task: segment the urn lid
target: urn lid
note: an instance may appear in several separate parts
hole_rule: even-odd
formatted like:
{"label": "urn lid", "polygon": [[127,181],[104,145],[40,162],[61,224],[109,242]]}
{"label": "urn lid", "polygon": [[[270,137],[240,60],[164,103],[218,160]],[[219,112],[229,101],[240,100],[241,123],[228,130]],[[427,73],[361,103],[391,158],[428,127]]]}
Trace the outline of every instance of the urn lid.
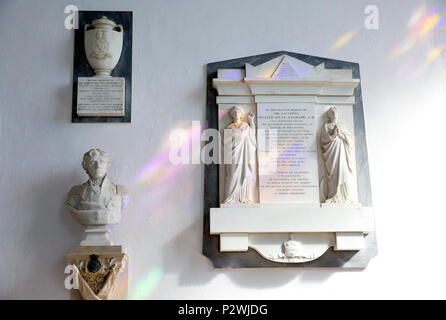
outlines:
{"label": "urn lid", "polygon": [[112,27],[113,28],[117,26],[117,25],[114,21],[110,20],[105,16],[102,16],[101,18],[94,20],[91,24],[91,25],[97,27],[95,26],[107,25]]}

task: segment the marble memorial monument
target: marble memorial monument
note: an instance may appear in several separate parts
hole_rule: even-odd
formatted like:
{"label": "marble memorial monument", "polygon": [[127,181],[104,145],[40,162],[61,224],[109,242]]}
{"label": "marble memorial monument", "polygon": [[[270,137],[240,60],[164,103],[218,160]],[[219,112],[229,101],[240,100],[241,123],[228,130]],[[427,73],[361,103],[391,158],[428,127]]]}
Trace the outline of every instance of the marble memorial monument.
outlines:
{"label": "marble memorial monument", "polygon": [[125,79],[121,77],[111,77],[111,72],[115,67],[119,60],[121,54],[123,42],[123,27],[104,16],[99,19],[94,20],[91,24],[84,24],[85,52],[88,62],[93,69],[95,74],[93,77],[78,77],[77,105],[77,114],[80,116],[124,116]]}
{"label": "marble memorial monument", "polygon": [[341,267],[364,268],[376,251],[376,247],[368,170],[358,64],[284,52],[268,54],[208,64],[208,98],[207,120],[211,128],[218,129],[222,137],[220,145],[220,163],[205,165],[205,200],[203,253],[210,258],[216,267]]}
{"label": "marble memorial monument", "polygon": [[[68,195],[66,205],[73,217],[85,227],[86,238],[76,247],[71,247],[65,257],[72,272],[71,277],[76,285],[71,292],[72,299],[85,299],[89,300],[110,299],[125,299],[127,292],[127,270],[128,258],[123,247],[112,243],[109,237],[108,225],[120,223],[123,209],[129,200],[127,190],[124,186],[115,184],[108,178],[108,171],[110,164],[110,160],[107,154],[99,149],[92,149],[84,154],[82,166],[89,177],[88,182],[72,187]],[[119,281],[126,285],[121,285],[115,290]],[[121,272],[125,275],[120,276]]]}
{"label": "marble memorial monument", "polygon": [[131,92],[131,64],[132,12],[94,11],[79,11],[79,29],[75,31],[75,45],[73,85],[73,103],[72,122],[130,122]]}

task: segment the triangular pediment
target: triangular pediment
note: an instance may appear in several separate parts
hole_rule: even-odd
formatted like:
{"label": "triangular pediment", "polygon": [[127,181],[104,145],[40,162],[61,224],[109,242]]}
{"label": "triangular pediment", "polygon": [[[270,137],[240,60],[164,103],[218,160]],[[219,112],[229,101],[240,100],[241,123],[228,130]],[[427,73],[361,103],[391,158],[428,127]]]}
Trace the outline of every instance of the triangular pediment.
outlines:
{"label": "triangular pediment", "polygon": [[325,79],[329,79],[333,80],[338,79],[352,79],[352,73],[350,69],[326,69],[324,63],[314,66],[286,54],[284,54],[268,61],[257,66],[254,66],[248,63],[245,64],[246,78],[254,79],[257,78],[284,80],[297,80],[306,79],[310,80]]}
{"label": "triangular pediment", "polygon": [[[275,71],[274,72],[271,77],[273,78],[294,77],[298,77],[300,72],[298,72],[298,68],[295,67],[293,62],[291,61],[290,57],[285,55]],[[312,66],[307,65],[310,67]]]}
{"label": "triangular pediment", "polygon": [[295,58],[291,57],[287,55],[284,55],[282,60],[275,71],[271,77],[274,78],[280,78],[301,77],[305,77],[315,73],[315,67],[309,64]]}
{"label": "triangular pediment", "polygon": [[280,56],[259,65],[257,66],[252,66],[251,64],[247,63],[245,64],[246,76],[248,78],[271,78],[271,77],[283,59],[284,55]]}
{"label": "triangular pediment", "polygon": [[285,54],[271,60],[257,66],[253,66],[249,64],[246,64],[246,78],[264,78],[283,79],[298,78],[307,77],[313,75],[313,76],[326,68],[314,67],[309,64]]}

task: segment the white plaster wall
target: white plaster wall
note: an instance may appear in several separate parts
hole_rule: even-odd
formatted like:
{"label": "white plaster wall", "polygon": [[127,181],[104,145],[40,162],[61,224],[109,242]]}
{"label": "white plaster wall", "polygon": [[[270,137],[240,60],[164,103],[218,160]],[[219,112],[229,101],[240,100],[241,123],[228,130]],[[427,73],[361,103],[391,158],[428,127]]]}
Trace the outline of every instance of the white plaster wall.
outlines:
{"label": "white plaster wall", "polygon": [[[87,179],[80,166],[82,154],[92,147],[104,148],[112,158],[112,178],[128,186],[132,197],[121,224],[115,228],[112,235],[116,242],[127,246],[131,257],[131,297],[148,299],[173,298],[245,298],[249,299],[306,298],[446,298],[444,289],[446,282],[444,246],[446,174],[444,126],[446,115],[446,47],[429,66],[420,69],[432,49],[446,44],[445,27],[423,35],[422,29],[415,46],[395,59],[388,58],[392,48],[405,42],[410,30],[406,25],[416,7],[434,8],[442,18],[446,15],[445,1],[392,0],[284,1],[215,1],[205,0],[177,1],[18,1],[0,0],[0,7],[0,266],[0,299],[63,299],[69,296],[63,285],[64,254],[67,248],[81,240],[82,230],[63,206],[66,193],[73,184],[78,184]],[[269,270],[213,270],[209,261],[201,255],[202,209],[202,166],[187,165],[175,168],[164,160],[171,128],[189,126],[191,120],[204,120],[205,98],[205,63],[270,52],[284,50],[351,61],[360,63],[379,254],[364,272],[348,271],[281,269]],[[133,83],[132,123],[128,125],[91,124],[70,124],[73,56],[73,32],[64,28],[64,6],[75,3],[81,10],[134,10]],[[380,9],[380,30],[371,31],[364,29],[364,7],[375,3]],[[135,183],[135,175],[148,162],[156,168],[143,183]],[[350,42],[335,50],[330,50],[335,40],[350,30],[356,32]]]}

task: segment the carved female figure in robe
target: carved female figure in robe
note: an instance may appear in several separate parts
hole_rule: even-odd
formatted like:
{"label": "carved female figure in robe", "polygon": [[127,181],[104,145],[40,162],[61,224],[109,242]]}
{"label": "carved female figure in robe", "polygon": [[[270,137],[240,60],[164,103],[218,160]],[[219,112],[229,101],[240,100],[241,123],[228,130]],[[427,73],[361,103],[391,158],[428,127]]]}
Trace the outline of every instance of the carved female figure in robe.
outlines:
{"label": "carved female figure in robe", "polygon": [[323,194],[326,203],[337,203],[339,204],[352,203],[353,165],[352,161],[353,141],[350,134],[338,120],[338,112],[336,108],[332,106],[327,112],[328,121],[322,126],[320,134],[320,142],[325,170],[325,176],[322,181],[321,190],[327,189],[327,195]]}
{"label": "carved female figure in robe", "polygon": [[242,120],[245,118],[245,111],[239,106],[233,106],[229,113],[233,120],[233,122],[225,128],[223,136],[224,153],[225,175],[225,198],[224,203],[228,204],[239,203],[255,203],[256,179],[256,150],[257,146],[256,135],[256,130],[254,122],[254,116],[252,112],[249,112],[247,117],[248,123]]}

